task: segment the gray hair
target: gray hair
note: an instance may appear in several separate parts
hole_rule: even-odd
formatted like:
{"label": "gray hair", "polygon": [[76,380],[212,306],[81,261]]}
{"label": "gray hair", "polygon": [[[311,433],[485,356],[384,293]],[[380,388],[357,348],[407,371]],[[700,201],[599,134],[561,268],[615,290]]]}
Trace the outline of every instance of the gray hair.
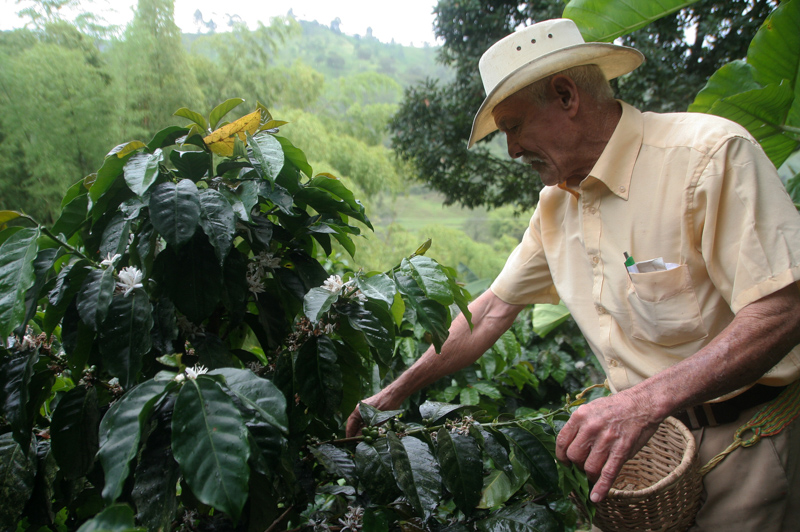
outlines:
{"label": "gray hair", "polygon": [[599,66],[594,64],[572,67],[537,81],[522,89],[521,92],[525,93],[534,105],[541,106],[547,103],[547,90],[549,81],[556,75],[563,75],[572,79],[575,83],[577,87],[587,93],[597,101],[602,102],[614,99],[614,93],[608,81]]}

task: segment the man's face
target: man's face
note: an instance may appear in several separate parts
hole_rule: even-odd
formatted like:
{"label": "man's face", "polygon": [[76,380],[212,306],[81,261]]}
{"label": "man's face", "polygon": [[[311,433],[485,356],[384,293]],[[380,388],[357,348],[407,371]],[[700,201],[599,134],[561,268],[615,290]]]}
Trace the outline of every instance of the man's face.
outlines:
{"label": "man's face", "polygon": [[509,155],[514,159],[520,158],[534,170],[538,172],[544,184],[550,186],[568,181],[580,181],[587,174],[578,172],[575,136],[557,98],[542,106],[535,106],[526,95],[518,92],[496,106],[493,113],[496,125],[506,136]]}

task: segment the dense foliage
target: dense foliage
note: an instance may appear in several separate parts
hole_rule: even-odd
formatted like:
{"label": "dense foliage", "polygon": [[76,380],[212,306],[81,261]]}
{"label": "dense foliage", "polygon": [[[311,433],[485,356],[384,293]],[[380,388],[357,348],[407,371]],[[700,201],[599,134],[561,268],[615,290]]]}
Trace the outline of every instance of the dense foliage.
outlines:
{"label": "dense foliage", "polygon": [[[478,59],[488,47],[520,25],[562,16],[575,19],[588,41],[610,41],[619,37],[621,43],[639,48],[648,59],[640,68],[613,83],[618,97],[647,111],[684,111],[712,74],[727,63],[745,57],[753,35],[779,3],[772,0],[703,0],[695,2],[654,2],[630,7],[628,2],[572,0],[566,4],[544,1],[520,3],[513,0],[496,0],[489,2],[441,0],[437,7],[436,34],[445,40],[439,59],[456,69],[456,79],[448,84],[428,81],[407,89],[401,108],[392,123],[393,145],[403,159],[413,164],[420,179],[445,195],[448,202],[472,206],[496,206],[509,204],[523,210],[537,204],[540,184],[528,176],[529,168],[509,160],[501,142],[484,142],[467,152],[466,145],[474,115],[485,95],[479,78]],[[790,57],[795,57],[794,49],[788,48]]]}
{"label": "dense foliage", "polygon": [[548,307],[520,322],[476,368],[465,370],[430,393],[439,403],[415,396],[410,413],[363,411],[369,427],[362,437],[342,440],[344,420],[361,399],[414,361],[427,344],[441,349],[454,313],[468,314],[468,295],[456,281],[456,272],[425,256],[428,242],[387,272],[348,271],[329,258],[334,240],[351,255],[356,252],[354,238],[372,226],[360,201],[333,175],[314,173],[304,153],[277,132],[286,122],[274,120],[264,106],[229,124],[221,121],[244,100],[231,98],[206,116],[184,107],[175,112],[192,124],[164,128],[148,142],[130,141],[111,149],[98,171],[73,185],[63,200],[61,213],[51,229],[19,211],[0,211],[0,339],[1,426],[0,525],[65,530],[128,530],[140,525],[152,530],[308,528],[348,523],[349,529],[386,530],[403,521],[428,531],[448,523],[491,530],[498,519],[540,523],[549,530],[574,525],[576,516],[567,494],[589,495],[585,475],[555,462],[554,437],[569,408],[540,412],[531,407],[563,404],[565,390],[580,389],[592,374],[584,344],[566,336],[540,337],[568,317],[564,308]]}

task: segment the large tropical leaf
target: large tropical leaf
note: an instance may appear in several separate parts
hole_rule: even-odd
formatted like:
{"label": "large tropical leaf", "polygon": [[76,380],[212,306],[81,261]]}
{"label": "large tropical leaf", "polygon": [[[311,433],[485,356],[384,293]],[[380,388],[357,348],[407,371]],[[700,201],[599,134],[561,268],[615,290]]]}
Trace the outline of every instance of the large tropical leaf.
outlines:
{"label": "large tropical leaf", "polygon": [[6,358],[0,366],[0,405],[3,415],[13,430],[16,440],[26,448],[30,441],[32,421],[29,417],[29,387],[34,371],[34,367],[39,359],[39,351],[35,350],[15,358]]}
{"label": "large tropical leaf", "polygon": [[100,413],[98,405],[96,388],[87,389],[82,386],[77,386],[63,395],[60,400],[52,417],[51,431],[52,452],[62,472],[67,478],[76,479],[86,475],[94,463],[95,455],[99,449],[98,436],[98,424],[100,420]]}
{"label": "large tropical leaf", "polygon": [[151,349],[151,337],[150,332],[153,326],[152,307],[147,294],[143,289],[137,288],[126,296],[121,295],[114,298],[109,307],[107,319],[99,331],[99,349],[104,358],[105,367],[110,374],[119,378],[121,386],[126,390],[135,384],[142,366],[142,357]]}
{"label": "large tropical leaf", "polygon": [[533,329],[539,337],[544,337],[569,318],[570,312],[562,302],[557,305],[545,304],[538,304],[534,306],[533,317]]}
{"label": "large tropical leaf", "polygon": [[390,277],[383,273],[379,273],[371,276],[364,276],[360,275],[356,276],[356,281],[357,285],[364,295],[370,299],[381,301],[389,308],[393,305],[394,297],[397,292],[395,284]]}
{"label": "large tropical leaf", "polygon": [[206,189],[199,193],[200,216],[199,223],[211,242],[221,266],[231,249],[235,232],[235,214],[230,204],[221,193],[213,189]]}
{"label": "large tropical leaf", "polygon": [[313,323],[317,322],[321,317],[325,313],[329,310],[332,304],[338,299],[340,291],[333,292],[323,287],[316,287],[311,289],[305,294],[303,302],[303,311],[306,316]]}
{"label": "large tropical leaf", "polygon": [[[378,504],[391,502],[399,492],[398,487],[393,475],[386,441],[383,437],[373,446],[362,442],[357,445],[354,460],[359,481],[359,486]],[[382,459],[381,452],[386,455],[386,459]]]}
{"label": "large tropical leaf", "polygon": [[697,0],[660,0],[656,1],[626,0],[571,0],[564,9],[563,17],[571,19],[576,23],[586,42],[611,42],[615,39],[641,28],[667,15],[697,2]]}
{"label": "large tropical leaf", "polygon": [[448,308],[426,297],[423,291],[412,277],[395,272],[395,279],[398,290],[405,297],[404,299],[416,314],[417,321],[430,333],[436,352],[440,352],[441,348],[449,333],[450,317]]}
{"label": "large tropical leaf", "polygon": [[172,421],[173,443],[173,453],[190,488],[198,500],[230,515],[237,521],[247,498],[250,470],[247,463],[250,453],[246,428],[239,412],[233,402],[214,380],[205,376],[200,376],[196,379],[187,379],[180,391],[176,402]]}
{"label": "large tropical leaf", "polygon": [[33,492],[36,473],[35,455],[35,451],[24,449],[13,437],[11,433],[0,434],[0,501],[0,527],[4,530],[15,530],[17,521]]}
{"label": "large tropical leaf", "polygon": [[348,318],[349,325],[354,329],[361,332],[369,346],[373,349],[377,359],[386,365],[390,363],[394,349],[395,332],[391,315],[386,308],[378,304],[367,301],[363,306],[355,303],[344,305],[337,310]]}
{"label": "large tropical leaf", "polygon": [[442,478],[446,487],[453,496],[455,502],[459,509],[468,514],[473,511],[480,499],[483,480],[483,470],[480,449],[473,438],[457,433],[452,433],[443,428],[438,431],[437,438],[437,458],[441,468]]}
{"label": "large tropical leaf", "polygon": [[123,485],[129,474],[129,462],[137,454],[143,426],[148,419],[156,402],[166,391],[170,381],[148,380],[129,391],[113,404],[101,420],[99,431],[99,440],[100,448],[97,456],[103,467],[105,479],[102,495],[107,502],[113,502],[121,495]]}
{"label": "large tropical leaf", "polygon": [[312,453],[331,475],[340,478],[345,478],[349,483],[353,483],[356,476],[356,468],[352,457],[345,451],[329,444],[321,444],[323,445],[309,447]]}
{"label": "large tropical leaf", "polygon": [[38,252],[38,239],[40,232],[38,228],[25,228],[17,232],[0,245],[0,344],[4,344],[8,336],[16,327],[20,325],[25,315],[25,297],[27,290],[35,283],[34,260]]}
{"label": "large tropical leaf", "polygon": [[419,517],[429,517],[438,504],[441,494],[441,480],[439,466],[429,448],[427,444],[416,438],[406,437],[401,440],[394,432],[388,432],[387,437],[392,463],[393,472],[398,485]]}
{"label": "large tropical leaf", "polygon": [[144,529],[135,527],[134,516],[132,509],[128,506],[124,504],[116,504],[107,507],[91,519],[85,522],[78,530],[78,532],[120,532],[139,531]]}
{"label": "large tropical leaf", "polygon": [[532,480],[541,491],[554,491],[558,489],[559,483],[558,469],[555,460],[555,436],[545,431],[543,427],[534,423],[519,423],[515,426],[502,428],[501,431],[514,446],[515,456],[531,473]]}
{"label": "large tropical leaf", "polygon": [[798,141],[798,135],[787,132],[783,127],[794,96],[792,89],[788,82],[784,81],[780,84],[775,84],[741,93],[719,100],[712,106],[710,113],[730,119],[744,126],[759,142],[767,155],[776,167],[780,167],[783,163],[800,145]]}
{"label": "large tropical leaf", "polygon": [[502,508],[495,512],[489,517],[477,523],[477,529],[482,532],[560,532],[564,527],[557,519],[555,513],[546,506],[542,506],[531,502],[522,502],[515,505]]}
{"label": "large tropical leaf", "polygon": [[339,407],[342,399],[342,376],[341,369],[337,363],[336,351],[332,340],[323,334],[318,338],[307,341],[299,351],[294,366],[294,372],[300,399],[322,419],[331,419]]}
{"label": "large tropical leaf", "polygon": [[425,256],[418,255],[408,259],[403,259],[401,263],[401,272],[405,275],[412,277],[423,290],[427,297],[443,305],[449,305],[453,303],[454,299],[447,276],[442,267],[437,263],[431,259]]}
{"label": "large tropical leaf", "polygon": [[161,183],[152,191],[149,204],[151,220],[157,231],[162,235],[169,245],[179,247],[187,242],[194,234],[200,219],[200,205],[197,186],[190,180],[185,179],[180,181],[177,185],[171,182]]}
{"label": "large tropical leaf", "polygon": [[280,143],[273,135],[266,133],[262,133],[253,137],[248,134],[248,149],[250,160],[254,168],[261,177],[273,183],[284,165],[284,153]]}
{"label": "large tropical leaf", "polygon": [[688,107],[688,111],[708,113],[716,102],[721,99],[739,93],[762,88],[762,85],[755,81],[755,68],[742,59],[725,64],[711,76],[703,89],[697,94],[693,103]]}
{"label": "large tropical leaf", "polygon": [[249,369],[221,368],[209,373],[223,375],[227,386],[243,403],[247,407],[255,411],[264,421],[268,422],[285,433],[288,429],[288,421],[286,413],[286,401],[284,395],[270,380],[259,377]]}

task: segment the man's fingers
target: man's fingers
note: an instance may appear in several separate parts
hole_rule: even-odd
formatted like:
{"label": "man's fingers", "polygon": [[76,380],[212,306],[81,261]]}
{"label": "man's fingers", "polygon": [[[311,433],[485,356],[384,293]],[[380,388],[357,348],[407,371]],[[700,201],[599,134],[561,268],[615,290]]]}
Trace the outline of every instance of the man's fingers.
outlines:
{"label": "man's fingers", "polygon": [[352,412],[347,421],[346,428],[346,437],[352,437],[357,436],[363,426],[363,420],[360,414],[358,407]]}
{"label": "man's fingers", "polygon": [[606,460],[598,479],[593,488],[590,497],[592,501],[596,503],[604,499],[607,495],[624,464],[626,460],[622,456],[612,453]]}

